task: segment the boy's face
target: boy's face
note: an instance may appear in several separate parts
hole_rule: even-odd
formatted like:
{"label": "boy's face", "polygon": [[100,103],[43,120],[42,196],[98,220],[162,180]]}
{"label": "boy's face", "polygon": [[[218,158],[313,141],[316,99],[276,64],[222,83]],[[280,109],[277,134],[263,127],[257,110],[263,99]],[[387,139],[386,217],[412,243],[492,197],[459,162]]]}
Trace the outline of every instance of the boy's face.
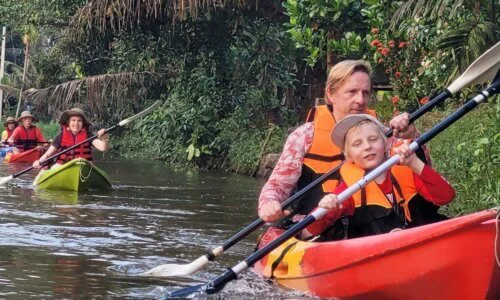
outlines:
{"label": "boy's face", "polygon": [[365,170],[372,170],[381,164],[385,159],[385,139],[379,127],[371,122],[364,123],[357,127],[353,127],[347,132],[345,142],[345,150],[348,159],[349,159],[359,167]]}

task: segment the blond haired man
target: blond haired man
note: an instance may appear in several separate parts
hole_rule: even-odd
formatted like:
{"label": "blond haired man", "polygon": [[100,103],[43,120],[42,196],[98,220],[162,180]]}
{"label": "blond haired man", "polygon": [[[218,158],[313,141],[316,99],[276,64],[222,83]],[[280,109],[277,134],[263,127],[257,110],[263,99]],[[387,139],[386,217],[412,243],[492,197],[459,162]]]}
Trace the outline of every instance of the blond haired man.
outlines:
{"label": "blond haired man", "polygon": [[[290,213],[281,209],[281,203],[287,199],[295,188],[302,189],[317,178],[339,165],[344,158],[341,150],[331,142],[330,135],[337,121],[348,115],[357,114],[370,114],[375,116],[375,112],[368,110],[368,104],[371,97],[372,89],[371,77],[372,69],[368,62],[361,60],[347,60],[339,63],[332,68],[327,79],[325,91],[325,97],[326,105],[316,106],[309,115],[306,123],[299,127],[289,135],[280,158],[269,179],[262,189],[259,199],[258,214],[265,222],[273,222]],[[338,183],[338,177],[334,177],[317,186],[309,193],[309,197],[301,199],[293,210],[297,215],[293,218],[297,220],[311,211],[325,195],[325,191],[334,189]],[[393,118],[388,125],[393,128],[395,137],[414,139],[416,134],[415,125],[409,124],[409,113],[404,113]]]}

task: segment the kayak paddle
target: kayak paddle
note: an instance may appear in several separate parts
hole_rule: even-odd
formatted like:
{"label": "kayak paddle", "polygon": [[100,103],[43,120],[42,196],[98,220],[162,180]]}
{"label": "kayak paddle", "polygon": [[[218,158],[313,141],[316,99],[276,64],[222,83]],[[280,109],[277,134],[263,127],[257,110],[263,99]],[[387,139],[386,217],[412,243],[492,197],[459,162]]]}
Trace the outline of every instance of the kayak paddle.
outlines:
{"label": "kayak paddle", "polygon": [[[323,208],[319,208],[299,222],[264,247],[258,250],[241,262],[226,271],[214,280],[207,284],[202,284],[181,289],[173,292],[166,296],[167,299],[172,298],[186,297],[195,293],[200,293],[213,294],[218,292],[229,282],[237,278],[237,275],[247,269],[279,246],[284,242],[293,237],[309,225],[325,216],[329,211]],[[492,84],[454,112],[418,138],[409,145],[410,150],[414,152],[420,147],[472,110],[489,97],[494,95],[500,92],[500,72],[498,72]],[[400,160],[400,155],[394,155],[379,166],[367,174],[357,182],[338,195],[338,199],[339,203],[343,202],[364,187],[370,182],[386,172],[391,167],[397,164]]]}
{"label": "kayak paddle", "polygon": [[[158,100],[149,107],[135,115],[121,121],[116,125],[105,129],[105,134],[106,133],[118,127],[122,127],[126,125],[132,121],[148,114],[162,104],[162,100]],[[43,165],[51,161],[61,155],[83,144],[91,141],[97,138],[97,134],[89,138],[66,149],[55,154],[40,162],[40,165]],[[4,177],[0,178],[0,186],[4,185],[11,180],[18,177],[23,174],[28,172],[35,167],[31,166],[30,167],[9,176]]]}
{"label": "kayak paddle", "polygon": [[[410,123],[412,123],[424,114],[448,98],[452,96],[466,86],[474,84],[485,83],[492,80],[498,69],[500,62],[500,42],[484,53],[478,58],[465,70],[463,74],[441,93],[424,105],[410,115]],[[164,264],[151,269],[137,275],[141,276],[158,276],[162,277],[183,276],[189,275],[194,273],[223,253],[235,244],[246,237],[265,223],[262,219],[259,218],[227,240],[221,245],[207,252],[195,260],[188,264]],[[282,210],[290,207],[294,202],[308,194],[313,188],[320,184],[339,170],[342,163],[315,180],[289,198],[289,199],[282,203]],[[392,135],[392,128],[386,134],[388,137]]]}

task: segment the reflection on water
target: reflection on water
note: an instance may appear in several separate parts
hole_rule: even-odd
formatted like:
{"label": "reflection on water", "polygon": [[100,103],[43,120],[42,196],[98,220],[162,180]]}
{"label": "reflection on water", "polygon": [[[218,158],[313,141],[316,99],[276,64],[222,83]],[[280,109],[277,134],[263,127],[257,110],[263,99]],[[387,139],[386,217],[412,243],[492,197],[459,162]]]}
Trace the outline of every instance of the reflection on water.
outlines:
{"label": "reflection on water", "polygon": [[[18,299],[35,298],[108,298],[121,297],[158,298],[177,288],[206,282],[222,273],[226,267],[232,266],[252,252],[256,234],[237,244],[226,254],[199,273],[183,278],[160,279],[144,278],[133,275],[165,263],[187,263],[200,256],[207,250],[219,245],[255,218],[256,201],[262,182],[242,176],[220,173],[177,172],[156,161],[103,160],[97,163],[111,176],[114,190],[107,192],[92,192],[79,195],[73,192],[61,191],[33,190],[32,183],[35,173],[29,173],[11,181],[7,187],[0,187],[0,298]],[[270,284],[251,272],[247,272],[237,281],[228,284],[222,293],[210,298],[285,298],[289,296],[300,296]],[[23,170],[27,165],[0,165],[0,177]]]}

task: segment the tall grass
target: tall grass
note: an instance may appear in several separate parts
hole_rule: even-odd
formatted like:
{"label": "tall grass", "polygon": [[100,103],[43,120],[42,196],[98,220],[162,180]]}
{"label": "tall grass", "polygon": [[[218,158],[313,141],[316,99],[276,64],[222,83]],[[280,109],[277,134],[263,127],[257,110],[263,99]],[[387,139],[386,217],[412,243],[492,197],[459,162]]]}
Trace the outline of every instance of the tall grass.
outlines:
{"label": "tall grass", "polygon": [[[465,116],[432,140],[429,145],[434,169],[435,168],[446,177],[456,190],[457,196],[453,203],[442,210],[448,215],[453,216],[500,206],[500,102],[484,104],[478,109]],[[432,126],[453,112],[455,108],[448,107],[444,110],[434,111],[426,114],[422,119],[418,121],[417,125],[422,132],[427,130]]]}
{"label": "tall grass", "polygon": [[47,140],[55,138],[58,133],[59,135],[60,130],[60,126],[58,123],[51,121],[47,122],[43,121],[35,124],[38,128],[39,127]]}

